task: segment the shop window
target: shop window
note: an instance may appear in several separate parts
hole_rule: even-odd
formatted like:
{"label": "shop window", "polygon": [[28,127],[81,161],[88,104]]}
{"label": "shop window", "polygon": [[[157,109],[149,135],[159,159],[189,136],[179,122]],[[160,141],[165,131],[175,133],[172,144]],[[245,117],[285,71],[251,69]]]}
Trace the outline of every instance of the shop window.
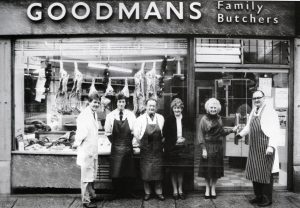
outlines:
{"label": "shop window", "polygon": [[[147,97],[146,74],[151,72],[155,73],[155,92],[153,96],[158,97],[158,112],[167,117],[171,112],[170,103],[174,97],[178,97],[187,102],[187,82],[186,78],[187,70],[187,39],[157,38],[73,38],[71,39],[39,39],[19,40],[15,41],[15,75],[14,79],[15,101],[15,143],[14,150],[53,152],[59,151],[72,152],[71,148],[76,128],[76,119],[81,110],[86,107],[88,94],[93,90],[97,91],[101,97],[101,105],[98,115],[100,128],[99,135],[104,138],[103,127],[106,115],[116,107],[114,95],[122,91],[128,93],[128,103],[127,107],[135,112],[137,116],[142,113],[143,105],[136,100],[135,93],[137,89],[135,79],[135,75],[140,72],[145,82],[145,97]],[[103,147],[103,142],[109,143],[107,139],[102,139],[99,152],[110,152],[110,146]]]}
{"label": "shop window", "polygon": [[196,41],[196,63],[223,63],[246,64],[263,64],[286,65],[290,64],[289,60],[290,58],[289,49],[290,51],[289,41],[283,40],[273,40],[251,39],[220,39],[198,38]]}

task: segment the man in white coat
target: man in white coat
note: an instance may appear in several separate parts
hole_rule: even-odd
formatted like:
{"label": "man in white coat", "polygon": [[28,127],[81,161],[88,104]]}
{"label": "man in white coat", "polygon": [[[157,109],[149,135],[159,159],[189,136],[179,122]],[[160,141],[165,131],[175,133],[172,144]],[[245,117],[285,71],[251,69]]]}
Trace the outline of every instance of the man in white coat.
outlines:
{"label": "man in white coat", "polygon": [[249,134],[249,154],[246,165],[246,178],[252,181],[255,195],[255,198],[248,201],[252,204],[256,204],[261,207],[269,206],[272,202],[273,174],[279,172],[279,163],[277,147],[280,133],[278,133],[280,128],[278,115],[273,108],[265,103],[265,94],[259,90],[254,92],[252,98],[254,106],[251,112],[247,123],[244,129],[236,135],[237,140]]}
{"label": "man in white coat", "polygon": [[74,143],[73,148],[77,148],[77,163],[81,168],[81,191],[83,207],[97,207],[95,201],[96,196],[93,184],[97,174],[98,158],[98,129],[99,129],[96,112],[100,105],[100,99],[99,95],[95,93],[90,95],[88,99],[89,104],[79,115],[77,119],[77,129]]}

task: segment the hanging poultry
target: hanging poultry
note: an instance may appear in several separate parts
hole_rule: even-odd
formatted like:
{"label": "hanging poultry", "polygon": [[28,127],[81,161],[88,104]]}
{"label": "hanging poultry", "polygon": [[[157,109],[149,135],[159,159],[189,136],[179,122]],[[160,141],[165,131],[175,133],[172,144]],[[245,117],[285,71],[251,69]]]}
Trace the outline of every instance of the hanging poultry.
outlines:
{"label": "hanging poultry", "polygon": [[109,79],[106,91],[105,92],[105,96],[114,96],[114,89],[112,88],[111,79],[110,77]]}
{"label": "hanging poultry", "polygon": [[69,77],[69,74],[64,70],[63,63],[64,62],[60,61],[60,75],[59,86],[58,90],[56,94],[56,107],[58,112],[64,114],[68,114],[70,113],[68,108],[67,99],[67,85]]}

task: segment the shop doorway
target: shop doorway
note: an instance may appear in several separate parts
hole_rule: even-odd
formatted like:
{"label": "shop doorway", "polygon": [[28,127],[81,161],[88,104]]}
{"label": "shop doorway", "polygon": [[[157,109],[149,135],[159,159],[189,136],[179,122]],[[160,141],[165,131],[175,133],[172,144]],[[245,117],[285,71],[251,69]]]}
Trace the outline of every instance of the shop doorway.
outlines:
{"label": "shop doorway", "polygon": [[[205,186],[204,178],[198,177],[201,153],[200,147],[198,144],[197,139],[199,132],[199,124],[202,117],[206,114],[205,103],[211,97],[218,99],[221,105],[221,110],[219,114],[221,116],[224,128],[231,128],[237,125],[244,127],[252,109],[252,93],[258,89],[263,89],[266,93],[266,102],[274,107],[278,114],[281,127],[281,140],[278,148],[280,163],[280,172],[275,177],[274,186],[285,189],[287,185],[287,130],[288,90],[288,73],[283,71],[279,72],[257,72],[257,70],[243,70],[236,72],[238,70],[230,70],[219,72],[216,70],[210,72],[196,68],[195,80],[196,130],[197,134],[195,142],[198,145],[195,145],[194,186],[195,190],[202,190]],[[245,178],[244,170],[246,165],[249,148],[249,138],[247,135],[235,145],[234,138],[234,132],[222,138],[223,152],[223,158],[224,176],[217,181],[217,188],[227,190],[246,190],[252,188],[252,183]]]}

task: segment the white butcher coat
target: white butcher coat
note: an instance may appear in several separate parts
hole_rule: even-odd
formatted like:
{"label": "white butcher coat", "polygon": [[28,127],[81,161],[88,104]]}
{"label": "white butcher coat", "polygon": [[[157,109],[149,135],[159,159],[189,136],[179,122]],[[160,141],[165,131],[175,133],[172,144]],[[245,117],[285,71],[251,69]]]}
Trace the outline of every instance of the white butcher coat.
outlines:
{"label": "white butcher coat", "polygon": [[78,146],[77,151],[77,163],[81,168],[82,172],[81,173],[81,177],[84,182],[92,182],[96,178],[95,174],[97,170],[98,152],[98,138],[99,140],[98,131],[99,127],[97,119],[97,113],[95,113],[95,119],[93,113],[93,112],[89,106],[80,113],[77,119],[77,128],[76,132],[74,146]]}

